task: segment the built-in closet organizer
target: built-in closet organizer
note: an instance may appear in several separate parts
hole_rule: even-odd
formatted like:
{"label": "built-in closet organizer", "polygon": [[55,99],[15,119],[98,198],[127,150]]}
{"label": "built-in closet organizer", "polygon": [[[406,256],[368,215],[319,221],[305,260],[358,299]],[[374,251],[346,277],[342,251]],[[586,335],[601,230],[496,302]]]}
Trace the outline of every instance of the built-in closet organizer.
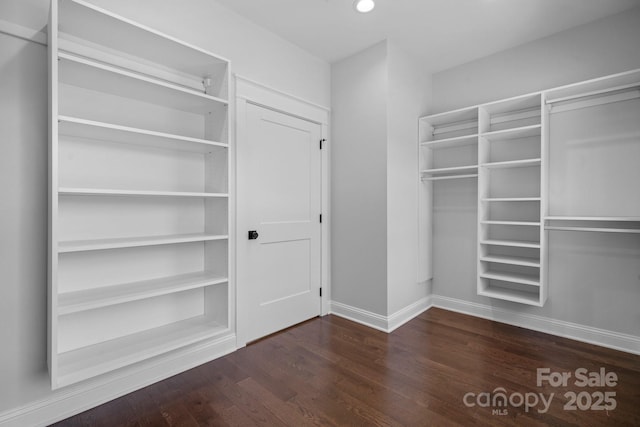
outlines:
{"label": "built-in closet organizer", "polygon": [[232,286],[229,277],[229,228],[228,61],[80,0],[52,0],[49,28],[50,92],[49,365],[52,387],[58,388],[149,360],[207,344],[211,345],[233,336]]}
{"label": "built-in closet organizer", "polygon": [[[543,307],[548,294],[548,232],[593,232],[632,236],[640,234],[640,193],[636,188],[640,180],[640,71],[636,70],[527,95],[420,118],[420,169],[422,181],[428,192],[438,180],[477,178],[478,200],[477,267],[477,295]],[[638,237],[632,242],[620,242],[621,247],[635,249]]]}

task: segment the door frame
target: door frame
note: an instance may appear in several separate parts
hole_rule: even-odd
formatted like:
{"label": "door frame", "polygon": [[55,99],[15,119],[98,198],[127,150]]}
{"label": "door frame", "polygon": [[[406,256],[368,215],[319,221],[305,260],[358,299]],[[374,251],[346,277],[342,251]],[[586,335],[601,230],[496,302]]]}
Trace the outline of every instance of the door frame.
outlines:
{"label": "door frame", "polygon": [[[324,316],[329,313],[331,297],[330,286],[330,217],[329,213],[330,193],[330,156],[329,129],[330,109],[249,79],[234,73],[235,103],[235,145],[235,174],[239,168],[237,166],[246,160],[242,157],[243,150],[236,149],[247,143],[247,105],[252,104],[321,125],[321,134],[320,138],[325,140],[321,152],[321,210],[322,218],[320,242],[321,246],[321,276],[320,280],[322,291],[320,316]],[[248,318],[250,308],[246,302],[243,284],[238,279],[237,262],[232,266],[236,283],[235,287],[236,343],[237,349],[246,346],[247,342],[246,338],[247,334],[243,329],[243,320]],[[245,198],[241,188],[235,188],[236,196],[236,205],[234,209],[236,216],[234,235],[238,242],[242,239],[246,239],[246,234],[247,225],[242,214],[246,208],[240,205]],[[236,253],[232,259],[236,260],[240,258],[238,245],[234,245]]]}

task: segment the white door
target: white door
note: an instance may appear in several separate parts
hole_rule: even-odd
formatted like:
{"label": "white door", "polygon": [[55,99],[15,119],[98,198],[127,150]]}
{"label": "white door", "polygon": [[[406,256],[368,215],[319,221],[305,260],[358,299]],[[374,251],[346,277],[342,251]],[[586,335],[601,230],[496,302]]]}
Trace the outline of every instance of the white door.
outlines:
{"label": "white door", "polygon": [[238,304],[238,341],[244,343],[251,341],[319,315],[321,310],[320,288],[321,284],[321,154],[320,149],[321,125],[255,105],[247,103],[239,135],[237,148],[238,158],[238,253],[237,264]]}

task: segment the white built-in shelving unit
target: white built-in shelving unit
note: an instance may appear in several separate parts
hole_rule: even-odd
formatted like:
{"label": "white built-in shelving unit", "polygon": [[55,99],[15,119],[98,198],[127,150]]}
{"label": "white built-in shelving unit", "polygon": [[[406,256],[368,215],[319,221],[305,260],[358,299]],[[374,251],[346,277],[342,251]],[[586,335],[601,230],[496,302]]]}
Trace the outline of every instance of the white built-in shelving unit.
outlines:
{"label": "white built-in shelving unit", "polygon": [[544,175],[546,160],[546,140],[542,125],[545,120],[545,110],[541,94],[535,94],[479,106],[478,244],[478,274],[477,293],[481,295],[527,304],[542,306],[546,299],[545,261],[546,237],[542,221],[546,211]]}
{"label": "white built-in shelving unit", "polygon": [[423,181],[434,181],[452,179],[477,177],[478,169],[477,153],[478,133],[478,113],[476,108],[459,110],[447,113],[420,118],[420,172]]}
{"label": "white built-in shelving unit", "polygon": [[229,275],[229,229],[230,215],[228,83],[229,61],[80,0],[52,0],[49,30],[50,78],[50,110],[49,367],[53,389],[102,375],[193,346],[217,342],[233,336],[233,287]]}
{"label": "white built-in shelving unit", "polygon": [[611,233],[633,235],[640,234],[640,194],[635,190],[640,180],[640,69],[536,93],[420,118],[420,171],[424,189],[430,195],[434,181],[477,177],[478,201],[478,225],[477,294],[535,306],[544,306],[548,293],[547,277],[548,235],[549,231]]}

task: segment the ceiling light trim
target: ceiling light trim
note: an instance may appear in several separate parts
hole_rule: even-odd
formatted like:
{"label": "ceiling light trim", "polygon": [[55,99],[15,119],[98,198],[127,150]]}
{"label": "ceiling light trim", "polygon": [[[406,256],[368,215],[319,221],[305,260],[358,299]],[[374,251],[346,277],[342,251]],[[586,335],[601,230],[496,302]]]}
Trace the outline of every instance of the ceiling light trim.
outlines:
{"label": "ceiling light trim", "polygon": [[353,4],[355,10],[360,13],[366,13],[370,12],[374,9],[375,5],[375,1],[373,0],[355,0]]}

